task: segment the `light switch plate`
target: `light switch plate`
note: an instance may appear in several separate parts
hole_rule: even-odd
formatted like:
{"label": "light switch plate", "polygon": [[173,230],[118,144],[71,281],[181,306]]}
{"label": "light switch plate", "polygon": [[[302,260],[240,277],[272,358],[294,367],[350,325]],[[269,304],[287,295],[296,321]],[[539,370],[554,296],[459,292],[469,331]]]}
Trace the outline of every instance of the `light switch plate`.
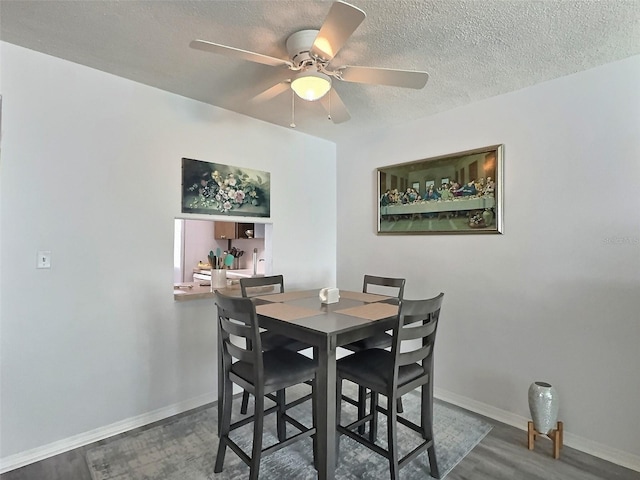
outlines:
{"label": "light switch plate", "polygon": [[40,269],[50,269],[51,267],[51,251],[38,251],[37,254],[37,268]]}

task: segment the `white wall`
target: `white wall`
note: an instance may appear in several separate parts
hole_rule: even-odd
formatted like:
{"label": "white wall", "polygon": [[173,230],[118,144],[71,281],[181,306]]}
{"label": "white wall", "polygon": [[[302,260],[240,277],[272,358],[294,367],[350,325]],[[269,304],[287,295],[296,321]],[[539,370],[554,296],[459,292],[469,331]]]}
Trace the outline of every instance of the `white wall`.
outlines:
{"label": "white wall", "polygon": [[[440,394],[486,412],[522,420],[519,426],[526,429],[528,385],[537,379],[554,383],[560,395],[560,419],[564,421],[568,442],[640,470],[640,438],[638,404],[640,397],[640,194],[640,56],[628,59],[437,115],[398,128],[375,131],[338,145],[338,286],[358,288],[364,273],[407,277],[406,298],[427,297],[446,292],[437,345],[435,386]],[[376,236],[376,167],[503,143],[505,147],[505,234],[498,236]],[[354,179],[362,179],[362,189],[352,189]]]}
{"label": "white wall", "polygon": [[[288,129],[277,127],[65,61],[0,42],[3,106],[2,118],[1,233],[1,406],[0,455],[4,470],[101,436],[107,426],[113,431],[213,399],[216,393],[216,356],[213,315],[210,301],[174,302],[172,290],[173,219],[180,216],[181,158],[186,157],[272,172],[271,221],[273,225],[273,271],[284,274],[290,288],[334,284],[336,259],[335,145]],[[35,270],[36,251],[52,250],[52,269]]]}

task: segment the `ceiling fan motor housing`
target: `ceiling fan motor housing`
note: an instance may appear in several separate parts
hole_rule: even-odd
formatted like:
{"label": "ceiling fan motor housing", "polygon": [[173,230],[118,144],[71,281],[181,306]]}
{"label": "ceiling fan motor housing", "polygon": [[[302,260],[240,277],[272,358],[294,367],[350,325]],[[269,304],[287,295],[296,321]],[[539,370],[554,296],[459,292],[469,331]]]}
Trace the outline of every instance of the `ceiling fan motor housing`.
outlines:
{"label": "ceiling fan motor housing", "polygon": [[294,33],[287,38],[286,45],[288,54],[292,62],[298,69],[305,65],[309,66],[315,63],[315,60],[310,56],[310,51],[319,32],[318,30],[303,30]]}

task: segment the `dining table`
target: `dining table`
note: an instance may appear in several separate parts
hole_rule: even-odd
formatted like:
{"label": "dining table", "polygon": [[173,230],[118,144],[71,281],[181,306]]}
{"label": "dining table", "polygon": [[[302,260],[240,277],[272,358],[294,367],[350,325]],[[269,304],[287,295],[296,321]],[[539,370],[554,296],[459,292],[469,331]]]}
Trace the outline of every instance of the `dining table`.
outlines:
{"label": "dining table", "polygon": [[[336,364],[338,347],[366,338],[382,331],[390,330],[397,321],[398,307],[396,298],[377,294],[340,290],[338,302],[332,303],[323,303],[319,296],[320,289],[295,291],[253,297],[260,328],[301,341],[313,347],[313,354],[318,363],[318,368],[315,387],[317,390],[316,461],[319,480],[331,480],[335,479],[336,461]],[[219,404],[221,404],[222,386],[221,360],[219,362],[218,382]]]}

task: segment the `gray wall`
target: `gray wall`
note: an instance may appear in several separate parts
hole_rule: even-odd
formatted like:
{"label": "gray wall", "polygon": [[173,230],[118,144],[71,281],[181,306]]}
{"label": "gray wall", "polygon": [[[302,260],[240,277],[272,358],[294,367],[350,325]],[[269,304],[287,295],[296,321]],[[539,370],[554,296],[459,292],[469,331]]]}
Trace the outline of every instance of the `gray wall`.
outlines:
{"label": "gray wall", "polygon": [[[436,386],[439,396],[524,428],[528,419],[527,388],[535,379],[554,383],[560,395],[560,419],[566,423],[567,443],[640,470],[640,438],[638,404],[640,397],[640,313],[640,197],[636,188],[640,183],[640,56],[415,121],[394,129],[385,129],[338,144],[338,182],[341,200],[338,204],[338,286],[358,288],[363,273],[407,277],[406,298],[418,298],[446,292],[436,354]],[[492,145],[505,144],[505,195],[504,236],[376,236],[376,207],[377,202],[375,168]],[[366,190],[355,191],[349,187],[354,178],[362,180]],[[353,255],[348,245],[358,245],[358,255]]]}
{"label": "gray wall", "polygon": [[[271,209],[272,271],[286,275],[289,289],[335,284],[336,246],[335,144],[277,127],[65,61],[0,42],[3,99],[2,128],[0,318],[1,411],[0,426],[2,469],[11,468],[215,399],[216,341],[211,301],[176,303],[173,299],[173,219],[180,216],[181,157],[186,157],[271,172]],[[37,250],[52,251],[52,269],[35,270]],[[323,198],[321,205],[309,200]]]}

